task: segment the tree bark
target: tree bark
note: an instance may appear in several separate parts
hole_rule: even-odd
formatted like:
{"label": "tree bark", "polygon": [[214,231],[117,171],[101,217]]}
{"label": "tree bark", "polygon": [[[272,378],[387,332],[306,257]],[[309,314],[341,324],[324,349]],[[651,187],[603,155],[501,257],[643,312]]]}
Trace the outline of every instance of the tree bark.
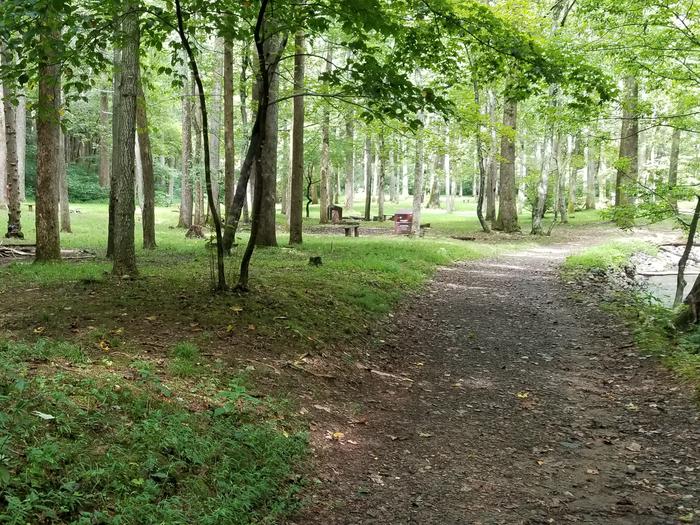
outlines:
{"label": "tree bark", "polygon": [[131,0],[127,0],[124,4],[122,20],[122,30],[124,34],[121,61],[121,71],[119,77],[119,102],[115,128],[116,134],[113,139],[113,177],[115,185],[113,273],[119,276],[137,274],[134,235],[134,216],[135,210],[134,187],[135,143],[136,131],[136,112],[138,89],[140,32],[139,25],[138,4]]}
{"label": "tree bark", "polygon": [[[476,148],[476,153],[479,175],[478,184],[477,217],[484,233],[490,233],[491,229],[485,217],[483,212],[487,172],[484,155],[484,147],[482,137],[482,124],[480,118],[476,124],[475,134]],[[481,117],[481,110],[480,94],[477,77],[472,71],[472,79],[475,104],[479,111],[479,117]]]}
{"label": "tree bark", "polygon": [[515,135],[517,128],[517,100],[509,99],[504,102],[503,117],[503,125],[506,131],[501,137],[499,196],[499,204],[498,215],[494,229],[509,233],[520,232],[520,227],[518,222],[516,172],[516,142]]}
{"label": "tree bark", "polygon": [[143,248],[150,250],[156,248],[155,229],[155,186],[153,162],[147,115],[146,100],[139,71],[138,85],[137,83],[138,94],[136,118],[137,132],[142,178],[142,193],[143,199],[142,214]]}
{"label": "tree bark", "polygon": [[668,202],[675,213],[678,212],[677,198],[673,194],[674,189],[677,185],[678,179],[678,173],[680,153],[681,130],[674,127],[672,135],[668,183],[669,190],[671,193],[669,195]]}
{"label": "tree bark", "polygon": [[436,153],[435,159],[429,185],[429,196],[427,208],[439,209],[441,207],[440,200],[440,173],[443,168],[443,153]]}
{"label": "tree bark", "polygon": [[26,173],[26,145],[27,141],[26,126],[27,122],[26,107],[26,98],[24,94],[19,95],[16,114],[17,148],[18,171],[20,198],[20,202],[26,201],[26,183],[25,179]]}
{"label": "tree bark", "polygon": [[[324,104],[323,108],[322,123],[322,141],[321,156],[320,179],[320,224],[328,223],[329,190],[330,176],[330,114],[328,105]],[[327,46],[326,56],[325,73],[328,74],[332,71],[333,50],[332,46],[329,42]]]}
{"label": "tree bark", "polygon": [[278,74],[278,63],[286,46],[287,35],[277,33],[273,44],[265,35],[265,29],[269,0],[261,0],[254,33],[256,51],[258,55],[260,83],[261,88],[255,127],[257,130],[258,140],[255,144],[252,139],[256,134],[255,129],[251,136],[251,147],[255,147],[246,159],[248,174],[253,160],[256,161],[255,197],[253,203],[251,231],[250,237],[241,261],[239,280],[236,288],[241,291],[248,291],[250,261],[252,257],[257,241],[262,204],[262,196],[265,192],[262,165],[263,147],[267,139],[266,134],[268,127],[266,120],[270,109],[270,102],[271,86]]}
{"label": "tree bark", "polygon": [[[638,96],[638,82],[634,76],[627,76],[624,81],[624,101],[618,167],[616,181],[616,187],[615,204],[616,208],[623,208],[633,203],[628,191],[637,182],[639,161],[639,147]],[[631,226],[631,221],[626,215],[618,220],[618,224],[624,226]]]}
{"label": "tree bark", "polygon": [[[115,145],[115,140],[118,134],[117,129],[119,109],[119,90],[121,71],[121,49],[115,45],[113,53],[112,76],[113,91],[112,100],[112,115],[111,130],[112,140],[111,163],[113,172],[115,161],[115,153],[118,149]],[[115,219],[116,187],[116,182],[112,172],[110,175],[110,190],[108,214],[108,227],[107,258],[113,257],[114,251],[114,229]],[[122,23],[118,22],[115,28],[115,40],[118,41]]]}
{"label": "tree bark", "polygon": [[304,150],[304,97],[300,94],[304,92],[305,44],[305,38],[303,32],[297,32],[295,39],[294,92],[296,96],[293,101],[292,147],[291,166],[289,222],[290,235],[289,240],[290,245],[302,243],[303,208]]}
{"label": "tree bark", "polygon": [[68,178],[66,156],[66,141],[62,129],[60,129],[58,145],[59,149],[58,156],[59,197],[60,217],[60,226],[61,232],[72,233],[70,211],[68,184]]}
{"label": "tree bark", "polygon": [[677,277],[677,283],[676,292],[674,300],[674,308],[682,303],[684,291],[686,286],[685,275],[685,268],[693,247],[700,217],[700,196],[698,196],[694,214],[690,224],[687,242],[683,253],[679,261]]}
{"label": "tree bark", "polygon": [[411,235],[420,235],[421,212],[424,190],[424,145],[422,133],[416,141],[416,151],[414,175],[414,186],[412,210],[413,216],[411,227]]}
{"label": "tree bark", "polygon": [[[6,238],[24,238],[21,226],[20,185],[18,167],[16,117],[16,109],[13,103],[14,93],[6,81],[2,87],[2,92],[5,128],[7,189],[8,199],[8,221]],[[2,56],[2,63],[8,65],[12,63],[12,53],[4,47],[1,52]]]}
{"label": "tree bark", "polygon": [[45,47],[47,52],[39,64],[37,127],[37,177],[35,222],[36,232],[36,262],[60,261],[59,204],[60,149],[58,144],[61,139],[61,72],[55,56],[53,44]]}
{"label": "tree bark", "polygon": [[188,229],[192,226],[193,216],[193,195],[191,169],[192,165],[192,110],[191,91],[189,77],[188,74],[183,86],[182,105],[182,152],[180,209],[178,227]]}
{"label": "tree bark", "polygon": [[586,199],[585,208],[591,210],[596,208],[596,200],[595,185],[600,163],[597,153],[599,151],[593,139],[589,139],[586,151]]}
{"label": "tree bark", "polygon": [[386,176],[386,172],[387,154],[385,146],[384,136],[383,133],[380,137],[378,152],[379,161],[377,183],[377,210],[379,221],[384,221],[385,184]]}
{"label": "tree bark", "polygon": [[109,109],[109,103],[107,91],[100,92],[100,131],[99,154],[99,185],[104,188],[109,186],[110,176],[110,160],[108,135]]}
{"label": "tree bark", "polygon": [[496,157],[498,149],[497,143],[496,120],[496,107],[497,103],[495,94],[489,90],[487,105],[487,111],[491,128],[491,141],[488,165],[487,168],[487,178],[485,187],[486,199],[486,220],[490,222],[494,221],[496,217],[496,204],[498,165]]}
{"label": "tree bark", "polygon": [[549,189],[549,180],[551,175],[552,167],[554,161],[552,152],[554,140],[554,129],[552,128],[548,133],[543,149],[542,158],[542,166],[537,188],[537,197],[535,205],[533,208],[532,219],[532,227],[531,234],[536,235],[542,235],[544,232],[542,224],[544,217]]}
{"label": "tree bark", "polygon": [[[7,207],[7,165],[6,167],[7,156],[4,117],[4,104],[0,95],[0,209]],[[2,91],[2,86],[0,82],[0,94]]]}
{"label": "tree bark", "polygon": [[373,182],[373,160],[372,141],[368,132],[365,141],[365,201],[364,220],[369,221],[372,219],[371,214],[372,190]]}
{"label": "tree bark", "polygon": [[189,65],[197,87],[202,121],[204,152],[204,171],[208,204],[211,210],[216,239],[217,282],[216,289],[221,292],[227,289],[224,264],[224,254],[222,234],[222,226],[218,207],[215,203],[213,195],[208,132],[209,126],[205,92],[194,53],[189,43],[184,25],[184,21],[180,1],[175,0],[178,29],[180,40],[187,54]]}
{"label": "tree bark", "polygon": [[204,226],[204,217],[205,213],[202,186],[202,175],[201,171],[202,161],[202,149],[203,147],[201,113],[201,107],[195,97],[195,86],[193,78],[191,95],[192,97],[192,132],[194,144],[194,151],[192,163],[193,192],[194,212],[193,225],[200,226]]}
{"label": "tree bark", "polygon": [[578,179],[578,172],[586,165],[584,161],[584,154],[583,141],[581,135],[577,135],[573,137],[574,145],[570,160],[569,179],[569,186],[568,191],[569,195],[568,200],[567,210],[570,215],[574,214],[576,210]]}
{"label": "tree bark", "polygon": [[554,175],[557,182],[556,205],[555,218],[558,213],[560,223],[568,223],[567,203],[566,205],[567,196],[566,179],[561,164],[561,132],[556,131],[553,137],[552,148],[552,158],[554,169]]}
{"label": "tree bark", "polygon": [[223,86],[224,122],[224,151],[225,155],[224,180],[224,191],[225,195],[224,202],[225,213],[228,214],[233,202],[235,190],[235,146],[234,123],[233,48],[231,41],[226,41],[224,45]]}
{"label": "tree bark", "polygon": [[[222,75],[223,61],[223,57],[222,53],[223,45],[223,41],[217,37],[215,45],[215,55],[216,57],[213,87],[211,94],[211,101],[208,112],[210,164],[212,178],[211,182],[214,201],[218,207],[219,203],[219,178],[221,169],[220,154],[220,138],[222,105],[221,101],[222,93],[222,83],[219,75]],[[209,215],[211,218],[211,209]]]}
{"label": "tree bark", "polygon": [[345,135],[345,207],[347,211],[352,210],[354,205],[354,129],[353,114],[350,112],[346,118]]}
{"label": "tree bark", "polygon": [[[262,170],[262,187],[257,184],[258,178],[256,178],[255,192],[262,191],[260,203],[261,204],[256,242],[256,246],[277,246],[276,231],[276,199],[278,144],[278,126],[279,104],[268,104],[278,98],[280,78],[277,64],[273,65],[268,62],[267,66],[270,70],[270,76],[266,124],[265,137],[262,147],[262,160],[260,164]],[[268,38],[268,54],[275,55],[280,52],[281,38],[276,35]]]}

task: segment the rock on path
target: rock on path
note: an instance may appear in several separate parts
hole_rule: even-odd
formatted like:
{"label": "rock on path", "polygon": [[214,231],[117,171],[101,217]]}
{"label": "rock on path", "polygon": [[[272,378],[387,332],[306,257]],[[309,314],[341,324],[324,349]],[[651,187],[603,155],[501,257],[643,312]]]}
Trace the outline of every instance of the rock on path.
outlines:
{"label": "rock on path", "polygon": [[690,393],[655,361],[640,356],[625,329],[586,300],[577,302],[558,277],[557,266],[572,248],[566,247],[540,248],[497,259],[464,264],[441,270],[426,292],[395,312],[396,325],[383,335],[382,349],[370,351],[375,364],[386,372],[411,378],[412,382],[384,376],[373,379],[371,387],[360,389],[355,400],[364,424],[354,425],[352,433],[317,449],[322,483],[315,489],[309,506],[293,524],[530,524],[563,523],[651,525],[700,522],[700,420]]}

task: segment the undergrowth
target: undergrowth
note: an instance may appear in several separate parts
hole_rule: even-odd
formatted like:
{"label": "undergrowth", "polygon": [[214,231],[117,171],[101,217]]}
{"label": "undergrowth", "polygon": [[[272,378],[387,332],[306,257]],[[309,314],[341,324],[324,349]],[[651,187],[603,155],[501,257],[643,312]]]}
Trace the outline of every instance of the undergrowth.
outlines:
{"label": "undergrowth", "polygon": [[[623,319],[633,332],[636,344],[643,352],[660,358],[664,364],[695,387],[700,395],[700,327],[693,325],[683,329],[677,322],[683,317],[678,310],[665,307],[655,297],[639,288],[616,290],[612,279],[608,285],[612,287],[605,308]],[[589,272],[616,272],[621,270],[635,253],[644,252],[650,254],[655,254],[655,247],[646,243],[634,241],[621,243],[607,243],[568,257],[563,266],[564,272],[575,277],[583,277]]]}
{"label": "undergrowth", "polygon": [[[306,449],[306,436],[287,427],[283,415],[274,402],[253,397],[239,380],[230,381],[202,407],[194,409],[166,386],[146,363],[132,363],[139,372],[131,380],[107,361],[94,363],[76,345],[41,340],[33,344],[0,341],[0,475],[0,523],[11,525],[42,523],[137,525],[174,524],[272,524],[294,507],[298,483],[292,473]],[[173,349],[174,358],[193,362],[199,352],[185,345]]]}

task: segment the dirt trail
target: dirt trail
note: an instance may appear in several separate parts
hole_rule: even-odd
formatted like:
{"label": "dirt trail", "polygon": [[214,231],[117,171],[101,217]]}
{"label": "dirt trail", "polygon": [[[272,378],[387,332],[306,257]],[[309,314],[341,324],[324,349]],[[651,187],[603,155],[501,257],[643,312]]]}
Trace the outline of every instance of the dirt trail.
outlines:
{"label": "dirt trail", "polygon": [[354,422],[344,421],[343,435],[315,443],[321,473],[309,507],[293,524],[518,524],[567,523],[644,525],[653,524],[700,523],[700,421],[691,394],[653,360],[642,358],[632,345],[630,334],[585,298],[577,303],[558,276],[556,266],[574,246],[552,247],[442,269],[427,290],[395,314],[395,325],[384,334],[382,347],[366,354],[376,369],[410,378],[412,382],[379,375],[355,388],[357,412]]}

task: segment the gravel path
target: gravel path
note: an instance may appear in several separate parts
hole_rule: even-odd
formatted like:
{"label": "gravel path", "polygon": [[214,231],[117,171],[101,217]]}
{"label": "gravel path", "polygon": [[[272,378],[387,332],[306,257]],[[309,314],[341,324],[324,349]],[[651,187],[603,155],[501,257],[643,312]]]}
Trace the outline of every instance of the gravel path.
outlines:
{"label": "gravel path", "polygon": [[560,281],[556,267],[575,246],[540,248],[497,259],[470,263],[441,270],[425,293],[394,313],[395,325],[384,334],[381,348],[367,351],[373,367],[393,376],[377,374],[353,391],[358,414],[342,433],[315,444],[320,474],[309,506],[294,524],[517,524],[568,523],[644,525],[700,522],[700,419],[690,393],[655,361],[639,356],[626,330],[602,312]]}

